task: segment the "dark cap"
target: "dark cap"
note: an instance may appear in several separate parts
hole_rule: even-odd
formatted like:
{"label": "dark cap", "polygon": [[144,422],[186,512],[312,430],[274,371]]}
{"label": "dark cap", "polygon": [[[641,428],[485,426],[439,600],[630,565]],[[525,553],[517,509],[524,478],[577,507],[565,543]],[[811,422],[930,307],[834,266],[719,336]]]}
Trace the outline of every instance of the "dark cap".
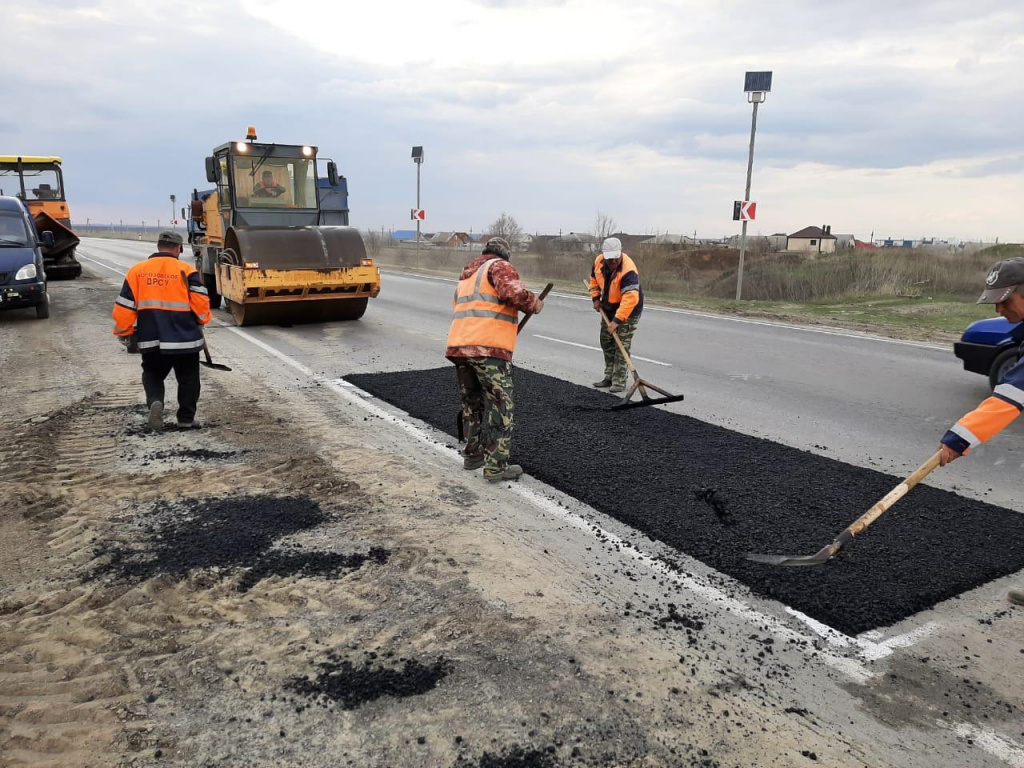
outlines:
{"label": "dark cap", "polygon": [[169,231],[163,231],[158,236],[157,242],[159,246],[161,244],[177,245],[179,246],[183,244],[183,239],[181,235],[175,232]]}
{"label": "dark cap", "polygon": [[483,250],[483,254],[491,254],[496,255],[506,260],[510,259],[511,251],[508,241],[500,237],[492,237],[487,241]]}
{"label": "dark cap", "polygon": [[986,279],[986,288],[976,303],[980,304],[993,304],[1006,301],[1019,285],[1024,284],[1024,257],[1014,257],[996,263],[990,270]]}

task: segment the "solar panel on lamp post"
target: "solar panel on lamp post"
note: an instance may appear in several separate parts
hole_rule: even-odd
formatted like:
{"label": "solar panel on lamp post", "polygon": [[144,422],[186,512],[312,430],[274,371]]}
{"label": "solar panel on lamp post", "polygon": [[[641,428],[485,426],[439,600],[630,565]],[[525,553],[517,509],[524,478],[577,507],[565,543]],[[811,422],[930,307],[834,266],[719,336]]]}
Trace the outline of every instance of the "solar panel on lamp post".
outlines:
{"label": "solar panel on lamp post", "polygon": [[[771,92],[772,78],[772,71],[749,72],[745,72],[745,83],[744,90],[747,94],[748,102],[753,105],[751,129],[744,201],[750,201],[751,180],[758,106],[765,101],[767,92]],[[746,244],[747,226],[748,222],[745,218],[742,223],[739,260],[737,275],[736,300],[742,300],[742,283]]]}

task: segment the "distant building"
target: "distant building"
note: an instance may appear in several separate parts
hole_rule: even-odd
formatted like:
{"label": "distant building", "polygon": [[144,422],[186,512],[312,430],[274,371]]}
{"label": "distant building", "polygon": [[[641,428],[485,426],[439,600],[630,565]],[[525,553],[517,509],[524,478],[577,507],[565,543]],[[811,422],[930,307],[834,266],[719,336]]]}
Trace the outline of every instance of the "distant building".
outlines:
{"label": "distant building", "polygon": [[430,239],[430,243],[440,247],[453,248],[464,247],[470,245],[472,241],[468,233],[460,232],[440,232],[433,235]]}
{"label": "distant building", "polygon": [[836,250],[846,250],[853,249],[854,245],[855,237],[853,234],[836,234]]}
{"label": "distant building", "polygon": [[[391,232],[391,240],[398,242],[415,242],[417,238],[417,234],[416,230],[396,230]],[[426,233],[420,233],[420,238],[421,242],[427,241],[433,236]]]}
{"label": "distant building", "polygon": [[871,243],[870,243],[855,239],[853,245],[853,249],[858,251],[869,250],[878,250],[877,246]]}
{"label": "distant building", "polygon": [[823,228],[811,226],[787,236],[787,251],[822,253],[833,253],[836,249],[836,237],[830,233],[830,225]]}

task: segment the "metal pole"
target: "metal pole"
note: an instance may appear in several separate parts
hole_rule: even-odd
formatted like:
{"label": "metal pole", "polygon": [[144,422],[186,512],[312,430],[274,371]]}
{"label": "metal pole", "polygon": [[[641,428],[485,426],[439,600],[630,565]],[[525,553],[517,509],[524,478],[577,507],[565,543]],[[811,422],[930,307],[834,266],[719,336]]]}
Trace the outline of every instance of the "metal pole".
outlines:
{"label": "metal pole", "polygon": [[[758,106],[759,102],[753,101],[752,121],[744,201],[749,201],[750,196],[752,169]],[[741,300],[742,292],[742,282],[746,245],[747,223],[745,219],[742,223],[739,260],[737,277],[736,300]]]}
{"label": "metal pole", "polygon": [[[416,206],[418,212],[420,209],[420,174],[421,162],[416,162],[417,172]],[[416,256],[418,261],[420,246],[420,227],[421,225],[419,217],[417,217],[416,224],[417,229],[416,240]]]}

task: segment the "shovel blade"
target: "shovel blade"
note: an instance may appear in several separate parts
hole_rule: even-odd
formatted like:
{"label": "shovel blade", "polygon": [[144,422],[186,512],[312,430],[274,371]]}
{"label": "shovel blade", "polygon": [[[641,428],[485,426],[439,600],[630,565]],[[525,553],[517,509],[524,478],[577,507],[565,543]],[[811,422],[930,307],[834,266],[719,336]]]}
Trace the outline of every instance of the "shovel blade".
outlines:
{"label": "shovel blade", "polygon": [[746,554],[746,559],[755,562],[778,566],[790,567],[813,566],[822,565],[828,562],[835,554],[834,548],[830,545],[825,547],[816,554],[809,556],[788,556],[750,553]]}
{"label": "shovel blade", "polygon": [[216,370],[226,371],[230,372],[233,369],[223,364],[219,364],[205,361],[201,360],[200,364],[206,367]]}

